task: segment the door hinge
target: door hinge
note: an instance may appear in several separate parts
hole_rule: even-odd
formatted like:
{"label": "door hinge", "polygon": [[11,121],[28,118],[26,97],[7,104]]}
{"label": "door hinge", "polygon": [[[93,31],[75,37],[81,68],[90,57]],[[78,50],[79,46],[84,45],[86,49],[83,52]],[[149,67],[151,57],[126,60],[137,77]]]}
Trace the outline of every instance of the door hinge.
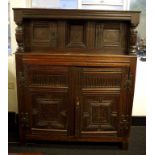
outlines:
{"label": "door hinge", "polygon": [[124,85],[124,89],[130,91],[132,86],[132,75],[130,75],[127,80],[126,80]]}
{"label": "door hinge", "polygon": [[24,73],[23,72],[19,72],[18,75],[19,85],[20,87],[25,85],[25,80]]}
{"label": "door hinge", "polygon": [[29,128],[29,114],[26,112],[21,112],[20,116],[20,120],[21,126],[25,128]]}

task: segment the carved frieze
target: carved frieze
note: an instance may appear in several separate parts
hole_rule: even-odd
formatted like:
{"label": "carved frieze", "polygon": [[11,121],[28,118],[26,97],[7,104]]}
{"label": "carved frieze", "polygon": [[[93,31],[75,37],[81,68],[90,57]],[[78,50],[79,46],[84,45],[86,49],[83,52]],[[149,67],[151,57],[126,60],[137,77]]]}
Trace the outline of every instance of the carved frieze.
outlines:
{"label": "carved frieze", "polygon": [[47,87],[58,88],[67,88],[68,86],[68,73],[67,69],[62,67],[58,67],[57,69],[51,68],[51,66],[42,66],[28,65],[24,65],[25,75],[25,82],[27,86]]}
{"label": "carved frieze", "polygon": [[95,71],[94,69],[90,70],[89,68],[89,70],[85,70],[82,76],[82,86],[85,88],[113,88],[117,87],[117,88],[121,86],[121,81],[122,77],[121,74],[124,73],[120,70],[114,69],[111,70],[109,67],[109,70],[103,70],[105,69],[101,70],[97,71],[97,70]]}
{"label": "carved frieze", "polygon": [[108,79],[108,76],[104,76],[104,75],[99,76],[95,75],[97,76],[92,77],[94,76],[84,76],[83,79],[83,86],[86,88],[105,88],[105,87],[107,88],[120,87],[121,82],[121,78],[119,76],[118,78],[110,77]]}
{"label": "carved frieze", "polygon": [[32,86],[42,86],[57,87],[67,87],[67,77],[65,77],[62,75],[54,75],[50,74],[52,75],[47,74],[47,75],[39,73],[34,73],[32,76],[31,82],[30,80]]}

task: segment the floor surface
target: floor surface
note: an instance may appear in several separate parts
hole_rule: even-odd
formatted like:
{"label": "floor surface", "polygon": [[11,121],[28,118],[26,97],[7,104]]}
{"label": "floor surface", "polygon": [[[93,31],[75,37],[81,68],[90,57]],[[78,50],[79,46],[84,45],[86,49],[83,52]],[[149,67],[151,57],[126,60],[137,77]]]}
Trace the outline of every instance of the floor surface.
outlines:
{"label": "floor surface", "polygon": [[129,146],[128,150],[121,150],[119,146],[120,145],[115,144],[103,143],[60,143],[52,142],[47,144],[43,143],[29,143],[24,146],[20,146],[18,142],[16,141],[10,141],[8,146],[9,152],[17,152],[15,153],[22,152],[41,152],[45,154],[46,155],[145,155],[146,153],[146,127],[144,126],[132,126],[131,131],[129,142]]}

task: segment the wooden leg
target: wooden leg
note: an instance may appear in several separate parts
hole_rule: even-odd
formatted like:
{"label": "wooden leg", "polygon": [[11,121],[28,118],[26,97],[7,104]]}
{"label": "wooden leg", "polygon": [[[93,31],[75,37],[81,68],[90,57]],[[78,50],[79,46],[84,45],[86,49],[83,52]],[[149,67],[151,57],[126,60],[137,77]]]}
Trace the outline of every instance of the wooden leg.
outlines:
{"label": "wooden leg", "polygon": [[127,150],[128,148],[128,142],[122,142],[122,148],[123,150]]}
{"label": "wooden leg", "polygon": [[23,147],[26,143],[25,139],[21,139],[21,137],[19,143],[22,147],[23,144]]}
{"label": "wooden leg", "polygon": [[21,145],[25,145],[26,144],[25,137],[23,133],[24,132],[20,132],[19,143]]}

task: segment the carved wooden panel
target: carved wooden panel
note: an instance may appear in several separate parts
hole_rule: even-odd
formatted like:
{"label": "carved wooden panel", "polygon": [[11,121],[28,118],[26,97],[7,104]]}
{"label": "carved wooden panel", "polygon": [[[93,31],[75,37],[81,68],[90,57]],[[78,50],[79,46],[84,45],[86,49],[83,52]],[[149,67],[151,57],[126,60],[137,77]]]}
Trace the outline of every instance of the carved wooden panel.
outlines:
{"label": "carved wooden panel", "polygon": [[57,26],[57,22],[39,21],[36,21],[32,22],[31,30],[32,40],[32,46],[37,47],[57,47],[57,41],[58,35],[57,37],[58,33]]}
{"label": "carved wooden panel", "polygon": [[25,70],[26,78],[25,80],[27,84],[27,86],[32,87],[41,87],[58,88],[68,88],[68,68],[64,67],[55,67],[43,65],[42,66],[38,65],[40,66],[27,65],[26,67],[25,65]]}
{"label": "carved wooden panel", "polygon": [[69,103],[68,100],[68,93],[66,92],[39,92],[35,93],[32,93],[31,96],[31,106],[30,104],[32,117],[31,122],[32,122],[31,125],[32,130],[41,129],[45,129],[50,131],[54,131],[65,132],[67,133],[68,127],[68,118],[67,113],[68,115],[68,110],[67,108]]}
{"label": "carved wooden panel", "polygon": [[53,52],[53,49],[58,49],[75,48],[73,49],[79,48],[83,48],[85,53],[91,52],[90,49],[96,50],[97,51],[101,49],[103,53],[109,52],[117,54],[118,53],[122,53],[127,52],[127,42],[125,42],[125,38],[127,37],[128,28],[126,23],[125,22],[119,23],[121,22],[99,21],[87,21],[81,20],[79,19],[78,21],[72,20],[36,20],[36,19],[32,21],[27,20],[25,23],[26,23],[26,28],[24,28],[24,35],[26,39],[24,41],[24,46],[26,50],[31,51],[33,50],[38,51],[41,49],[49,49],[50,52]]}
{"label": "carved wooden panel", "polygon": [[102,69],[96,68],[87,68],[83,69],[83,71],[81,80],[82,84],[82,88],[120,88],[121,84],[121,80],[123,71],[121,68],[100,68]]}
{"label": "carved wooden panel", "polygon": [[66,42],[67,40],[66,47],[76,48],[74,47],[86,47],[86,27],[85,23],[72,22],[68,22],[66,35],[67,35],[66,38],[67,38]]}
{"label": "carved wooden panel", "polygon": [[118,48],[122,51],[121,47],[122,49],[126,48],[125,38],[127,33],[127,28],[125,24],[121,23],[101,22],[103,23],[96,23],[95,30],[96,30],[95,37],[95,44],[96,48],[114,48],[112,47]]}
{"label": "carved wooden panel", "polygon": [[108,94],[104,93],[101,95],[85,93],[82,97],[81,114],[81,134],[85,135],[89,135],[92,134],[92,136],[95,131],[97,137],[97,134],[103,134],[108,131],[112,131],[117,134],[118,119],[120,102],[119,99],[120,98],[119,94],[114,94],[112,93]]}
{"label": "carved wooden panel", "polygon": [[121,100],[122,95],[121,93],[124,88],[124,82],[126,78],[126,75],[128,75],[129,68],[128,67],[122,68],[124,67],[105,67],[101,68],[83,68],[81,69],[80,80],[80,87],[81,93],[80,91],[81,99],[80,97],[81,102],[80,109],[80,117],[81,127],[80,132],[81,136],[102,136],[106,133],[107,136],[115,135],[116,136],[118,134],[119,130],[118,128],[119,124],[119,118],[121,114]]}
{"label": "carved wooden panel", "polygon": [[111,46],[109,45],[118,46],[119,46],[120,40],[120,30],[105,30],[104,33],[104,40],[105,46],[109,46],[107,45]]}

